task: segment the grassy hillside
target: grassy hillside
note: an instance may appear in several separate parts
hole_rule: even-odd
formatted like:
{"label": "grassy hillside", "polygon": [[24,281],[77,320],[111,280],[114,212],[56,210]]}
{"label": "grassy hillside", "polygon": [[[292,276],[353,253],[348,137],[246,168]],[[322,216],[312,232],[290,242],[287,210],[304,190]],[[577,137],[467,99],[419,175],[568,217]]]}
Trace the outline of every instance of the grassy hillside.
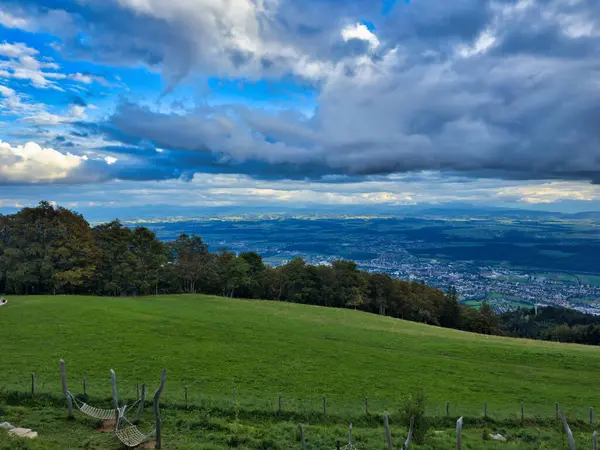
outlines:
{"label": "grassy hillside", "polygon": [[[233,300],[202,295],[137,298],[60,297],[10,297],[8,306],[0,308],[0,391],[28,391],[32,371],[36,373],[39,391],[60,394],[58,359],[65,358],[72,392],[81,392],[81,378],[88,377],[88,393],[101,401],[110,396],[109,367],[117,371],[120,395],[133,398],[136,382],[146,382],[153,391],[163,366],[169,370],[163,399],[166,404],[184,403],[184,389],[187,385],[191,404],[231,409],[234,389],[240,408],[274,412],[281,393],[285,412],[305,413],[322,411],[322,395],[327,397],[328,415],[357,420],[364,414],[364,396],[369,398],[370,412],[395,411],[413,388],[421,386],[427,394],[429,415],[444,416],[446,400],[451,403],[451,416],[480,417],[486,400],[490,417],[501,420],[516,416],[524,400],[527,416],[553,417],[556,401],[573,418],[586,419],[589,406],[600,406],[600,392],[596,389],[600,363],[599,348],[475,335],[356,312],[274,302]],[[294,424],[278,424],[288,432],[293,435]],[[77,429],[84,434],[90,432],[82,421]],[[182,446],[173,448],[227,448]],[[365,434],[381,432],[368,428]],[[56,421],[58,409],[51,414]]]}

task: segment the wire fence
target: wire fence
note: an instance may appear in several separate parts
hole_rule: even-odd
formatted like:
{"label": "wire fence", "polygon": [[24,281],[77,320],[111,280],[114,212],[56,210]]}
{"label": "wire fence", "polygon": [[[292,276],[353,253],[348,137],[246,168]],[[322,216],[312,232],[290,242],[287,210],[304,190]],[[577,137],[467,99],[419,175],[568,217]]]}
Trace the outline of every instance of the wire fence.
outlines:
{"label": "wire fence", "polygon": [[[217,410],[232,414],[257,414],[308,419],[313,422],[349,421],[371,417],[382,417],[384,413],[397,414],[410,400],[405,396],[390,397],[349,395],[344,397],[325,393],[316,393],[311,396],[298,397],[288,392],[275,393],[266,390],[257,394],[233,387],[230,392],[221,392],[209,382],[202,381],[176,382],[170,383],[167,374],[167,383],[161,397],[161,404],[168,408],[200,408]],[[429,417],[443,419],[469,418],[474,420],[485,419],[493,421],[532,421],[557,420],[559,409],[575,424],[597,424],[595,405],[573,405],[567,401],[557,403],[552,401],[501,403],[496,404],[492,401],[474,402],[427,401],[424,413]],[[60,402],[63,397],[59,371],[53,373],[23,374],[21,383],[0,383],[0,394],[17,393],[23,396],[39,396],[46,395]],[[71,393],[86,399],[96,407],[112,408],[110,375],[103,377],[88,378],[67,369],[68,388]],[[158,385],[160,373],[150,374],[143,380],[134,380],[129,377],[119,377],[117,372],[117,385],[120,402],[129,404],[139,398],[142,388],[142,383],[146,383],[146,399],[150,401]]]}

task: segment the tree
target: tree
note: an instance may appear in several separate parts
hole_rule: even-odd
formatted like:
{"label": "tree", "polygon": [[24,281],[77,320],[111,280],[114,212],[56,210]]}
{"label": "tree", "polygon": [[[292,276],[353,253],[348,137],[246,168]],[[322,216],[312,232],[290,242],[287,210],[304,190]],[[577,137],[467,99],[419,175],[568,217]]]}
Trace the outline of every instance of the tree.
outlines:
{"label": "tree", "polygon": [[62,207],[56,208],[48,202],[41,202],[36,208],[24,208],[16,214],[2,217],[0,224],[0,268],[4,290],[16,293],[52,293],[63,292],[74,293],[80,291],[93,275],[96,251],[89,226],[82,216]]}
{"label": "tree", "polygon": [[111,295],[115,296],[137,293],[134,286],[134,278],[136,274],[136,257],[132,251],[132,231],[128,228],[123,226],[120,221],[116,220],[111,222],[99,225],[93,228],[93,232],[99,255],[95,281],[96,292],[102,295]]}
{"label": "tree", "polygon": [[197,289],[197,284],[207,272],[209,269],[210,258],[207,245],[197,236],[190,236],[186,234],[181,234],[177,240],[170,245],[170,256],[173,261],[175,272],[181,281],[183,292],[195,293]]}
{"label": "tree", "polygon": [[240,292],[240,296],[248,298],[258,299],[264,296],[265,269],[266,269],[261,256],[255,252],[248,252],[239,254],[239,258],[243,260],[248,266],[248,279]]}
{"label": "tree", "polygon": [[477,323],[475,331],[481,334],[499,334],[500,332],[498,325],[499,321],[497,316],[487,302],[483,302],[477,316]]}
{"label": "tree", "polygon": [[340,260],[332,262],[332,266],[335,278],[335,291],[337,295],[337,306],[358,308],[363,305],[365,301],[367,289],[366,279],[362,277],[360,272],[357,268],[356,262],[351,261]]}
{"label": "tree", "polygon": [[393,297],[394,284],[393,279],[386,274],[382,274],[378,273],[370,276],[369,281],[369,297],[372,301],[372,312],[375,312],[381,315],[386,315],[389,309],[389,305],[390,301]]}
{"label": "tree", "polygon": [[456,289],[453,285],[449,289],[448,293],[445,297],[440,311],[440,317],[439,322],[442,327],[455,328],[459,326],[460,314],[460,307],[458,301],[458,297]]}
{"label": "tree", "polygon": [[245,259],[237,257],[234,253],[229,252],[225,249],[221,249],[217,257],[217,264],[221,289],[222,287],[222,295],[229,297],[233,297],[237,290],[242,290],[248,285],[250,277],[250,266]]}

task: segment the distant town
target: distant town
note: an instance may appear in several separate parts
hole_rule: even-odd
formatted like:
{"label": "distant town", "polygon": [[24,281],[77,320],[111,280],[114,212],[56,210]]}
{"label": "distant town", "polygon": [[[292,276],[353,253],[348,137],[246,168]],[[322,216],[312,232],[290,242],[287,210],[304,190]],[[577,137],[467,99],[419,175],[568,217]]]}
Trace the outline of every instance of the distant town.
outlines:
{"label": "distant town", "polygon": [[244,217],[142,221],[144,225],[156,231],[160,238],[171,239],[182,232],[199,234],[214,250],[223,247],[238,253],[252,251],[259,253],[267,264],[278,267],[298,256],[313,265],[327,265],[338,259],[355,260],[361,269],[373,272],[384,272],[394,277],[419,282],[447,291],[450,286],[456,287],[461,303],[477,307],[483,302],[489,303],[497,312],[538,305],[559,305],[600,316],[600,265],[596,255],[600,254],[599,221],[587,219],[496,217],[461,218],[419,217],[382,218],[372,217],[335,217],[319,218],[307,216],[289,218],[273,215],[250,219]]}
{"label": "distant town", "polygon": [[[372,272],[383,272],[397,278],[426,283],[445,291],[452,285],[456,288],[462,303],[476,305],[484,301],[488,302],[498,313],[521,306],[548,305],[558,305],[593,314],[600,315],[600,286],[585,284],[576,276],[569,277],[564,275],[559,279],[554,278],[552,274],[543,275],[494,265],[482,265],[472,262],[448,261],[416,257],[410,253],[411,244],[407,244],[404,248],[394,247],[373,260],[358,262],[359,268]],[[298,251],[277,250],[276,246],[270,245],[260,248],[249,246],[241,242],[228,243],[228,248],[237,252],[254,251],[261,253],[276,254],[275,258],[266,258],[266,262],[276,266],[285,264],[295,257],[302,257],[307,263],[315,265],[328,265],[341,257],[337,255],[315,255]]]}

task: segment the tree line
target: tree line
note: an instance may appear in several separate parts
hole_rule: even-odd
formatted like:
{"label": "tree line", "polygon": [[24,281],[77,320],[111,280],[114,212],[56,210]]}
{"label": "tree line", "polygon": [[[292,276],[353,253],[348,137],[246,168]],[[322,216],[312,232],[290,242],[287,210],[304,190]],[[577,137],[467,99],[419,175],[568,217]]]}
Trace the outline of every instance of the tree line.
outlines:
{"label": "tree line", "polygon": [[260,255],[254,252],[235,254],[224,248],[212,253],[200,236],[182,234],[175,241],[163,242],[147,227],[127,227],[117,220],[91,227],[82,215],[62,207],[56,207],[47,202],[41,202],[36,208],[24,208],[15,214],[0,216],[0,293],[23,295],[28,294],[80,294],[110,296],[129,296],[180,293],[200,293],[240,298],[274,300],[330,307],[350,308],[427,324],[486,334],[505,334],[542,339],[554,337],[547,333],[529,334],[529,327],[523,319],[505,315],[497,316],[487,303],[478,309],[460,305],[455,288],[450,287],[446,293],[422,283],[399,280],[382,273],[371,273],[357,269],[356,262],[344,260],[335,261],[329,266],[308,264],[298,257],[279,267],[265,265]]}
{"label": "tree line", "polygon": [[596,316],[570,309],[559,307],[549,306],[542,308],[522,308],[501,314],[500,319],[503,331],[506,335],[533,339],[593,345],[600,345],[600,318]]}

